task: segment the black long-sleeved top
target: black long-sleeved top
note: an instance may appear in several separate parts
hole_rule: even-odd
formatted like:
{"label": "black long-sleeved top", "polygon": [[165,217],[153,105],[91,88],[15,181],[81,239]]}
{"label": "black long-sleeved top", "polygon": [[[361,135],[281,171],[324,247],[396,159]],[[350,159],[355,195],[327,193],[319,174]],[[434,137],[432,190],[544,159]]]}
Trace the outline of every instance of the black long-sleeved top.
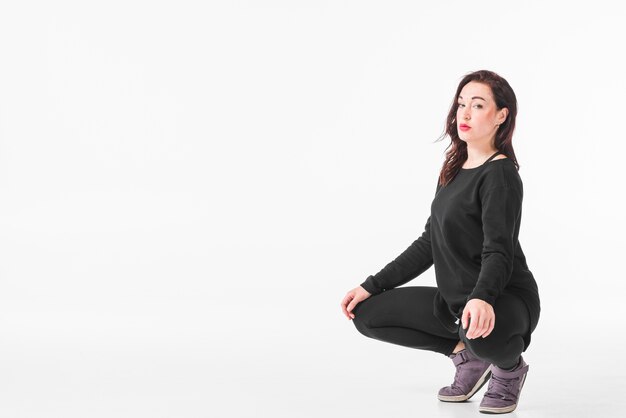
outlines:
{"label": "black long-sleeved top", "polygon": [[500,152],[496,152],[482,166],[466,169],[461,168],[451,182],[445,187],[437,184],[435,196],[431,205],[431,212],[422,234],[402,253],[375,275],[371,275],[360,285],[370,293],[375,294],[400,286],[420,275],[434,264],[438,290],[433,303],[433,312],[446,328],[453,332],[457,332],[465,304],[471,299],[478,298],[493,305],[500,294],[509,292],[520,296],[529,308],[531,328],[524,340],[526,349],[530,343],[530,335],[537,325],[540,313],[540,302],[537,284],[528,266],[518,238],[522,212],[523,184],[513,161],[508,158],[504,158],[491,161]]}

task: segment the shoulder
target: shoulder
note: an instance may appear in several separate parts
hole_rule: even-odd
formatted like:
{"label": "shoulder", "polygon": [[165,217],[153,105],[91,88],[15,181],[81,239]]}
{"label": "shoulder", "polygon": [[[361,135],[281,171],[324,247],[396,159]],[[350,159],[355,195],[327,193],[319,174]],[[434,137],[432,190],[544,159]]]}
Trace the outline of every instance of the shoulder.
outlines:
{"label": "shoulder", "polygon": [[502,158],[494,158],[495,162],[494,161],[487,163],[481,177],[481,189],[485,190],[502,187],[507,188],[513,187],[521,190],[523,187],[522,180],[519,174],[516,166],[514,162],[503,155]]}

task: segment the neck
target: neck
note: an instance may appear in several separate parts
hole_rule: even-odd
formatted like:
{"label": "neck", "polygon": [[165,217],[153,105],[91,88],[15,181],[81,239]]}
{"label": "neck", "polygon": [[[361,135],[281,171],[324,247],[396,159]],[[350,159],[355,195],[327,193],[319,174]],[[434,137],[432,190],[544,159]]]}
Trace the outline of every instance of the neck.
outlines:
{"label": "neck", "polygon": [[472,145],[468,144],[467,149],[467,161],[472,162],[481,162],[485,160],[495,153],[498,150],[490,144],[486,145]]}

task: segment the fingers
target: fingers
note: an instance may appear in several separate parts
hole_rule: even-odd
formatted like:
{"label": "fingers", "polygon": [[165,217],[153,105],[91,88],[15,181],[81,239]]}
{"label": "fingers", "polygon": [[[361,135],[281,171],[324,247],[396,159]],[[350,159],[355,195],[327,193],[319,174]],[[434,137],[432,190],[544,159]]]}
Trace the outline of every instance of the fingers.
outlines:
{"label": "fingers", "polygon": [[462,325],[463,329],[466,329],[469,318],[469,314],[470,314],[468,307],[466,306],[463,311],[462,318]]}
{"label": "fingers", "polygon": [[[466,333],[466,338],[473,339],[483,335],[484,332],[488,330],[489,324],[489,318],[483,313],[478,309],[469,307],[471,308],[466,309],[467,313],[471,320],[470,323],[469,328]],[[465,310],[464,315],[465,317]]]}
{"label": "fingers", "polygon": [[485,319],[484,328],[483,332],[477,336],[483,336],[481,337],[485,338],[492,332],[495,327],[495,313],[492,307],[489,307],[487,311],[484,314]]}
{"label": "fingers", "polygon": [[477,338],[482,335],[482,333],[486,330],[485,323],[485,316],[483,315],[477,310],[475,315],[472,318],[472,324],[470,325],[470,329],[467,334],[467,338],[472,339]]}
{"label": "fingers", "polygon": [[354,308],[358,303],[358,302],[355,297],[349,304],[347,308],[350,318],[352,318],[353,319],[355,317],[352,311]]}
{"label": "fingers", "polygon": [[474,337],[475,332],[478,325],[478,319],[477,315],[470,311],[469,314],[471,320],[470,323],[469,328],[466,333],[466,337],[469,339],[473,339]]}
{"label": "fingers", "polygon": [[341,303],[341,306],[343,314],[348,318],[346,319],[351,319],[350,317],[350,313],[347,307],[351,300],[352,300],[353,296],[352,294],[348,293],[343,299]]}
{"label": "fingers", "polygon": [[471,339],[481,337],[485,338],[491,333],[495,326],[495,313],[492,306],[483,300],[477,299],[471,299],[466,305],[463,311],[462,319],[463,329],[466,329],[468,320],[472,320],[466,332],[466,338]]}
{"label": "fingers", "polygon": [[355,295],[351,292],[349,292],[344,298],[341,303],[341,307],[344,314],[347,318],[349,320],[353,319],[355,316],[352,312],[353,308],[355,307],[358,302],[357,300],[356,302]]}
{"label": "fingers", "polygon": [[475,333],[475,338],[477,338],[481,336],[487,331],[489,324],[489,319],[487,315],[484,314],[480,316],[479,325]]}
{"label": "fingers", "polygon": [[485,338],[489,335],[490,335],[493,330],[495,327],[495,314],[490,321],[489,324],[487,331],[482,337]]}
{"label": "fingers", "polygon": [[373,295],[362,287],[362,286],[358,286],[348,292],[341,302],[341,307],[344,314],[349,320],[355,318],[355,316],[352,312],[355,307],[361,302]]}
{"label": "fingers", "polygon": [[470,315],[472,319],[469,330],[466,334],[467,339],[471,339],[481,337],[485,338],[491,333],[495,326],[495,316],[489,312],[482,312],[476,308],[473,317],[470,309]]}

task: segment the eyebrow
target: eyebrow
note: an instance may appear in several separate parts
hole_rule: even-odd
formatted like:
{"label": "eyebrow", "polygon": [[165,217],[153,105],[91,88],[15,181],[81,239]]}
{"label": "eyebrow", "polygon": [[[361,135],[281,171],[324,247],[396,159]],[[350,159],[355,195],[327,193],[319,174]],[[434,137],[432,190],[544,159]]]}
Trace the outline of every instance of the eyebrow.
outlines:
{"label": "eyebrow", "polygon": [[[472,100],[475,99],[480,99],[486,101],[483,97],[478,96],[474,96],[473,95]],[[460,94],[459,97],[461,99],[463,98]]]}

